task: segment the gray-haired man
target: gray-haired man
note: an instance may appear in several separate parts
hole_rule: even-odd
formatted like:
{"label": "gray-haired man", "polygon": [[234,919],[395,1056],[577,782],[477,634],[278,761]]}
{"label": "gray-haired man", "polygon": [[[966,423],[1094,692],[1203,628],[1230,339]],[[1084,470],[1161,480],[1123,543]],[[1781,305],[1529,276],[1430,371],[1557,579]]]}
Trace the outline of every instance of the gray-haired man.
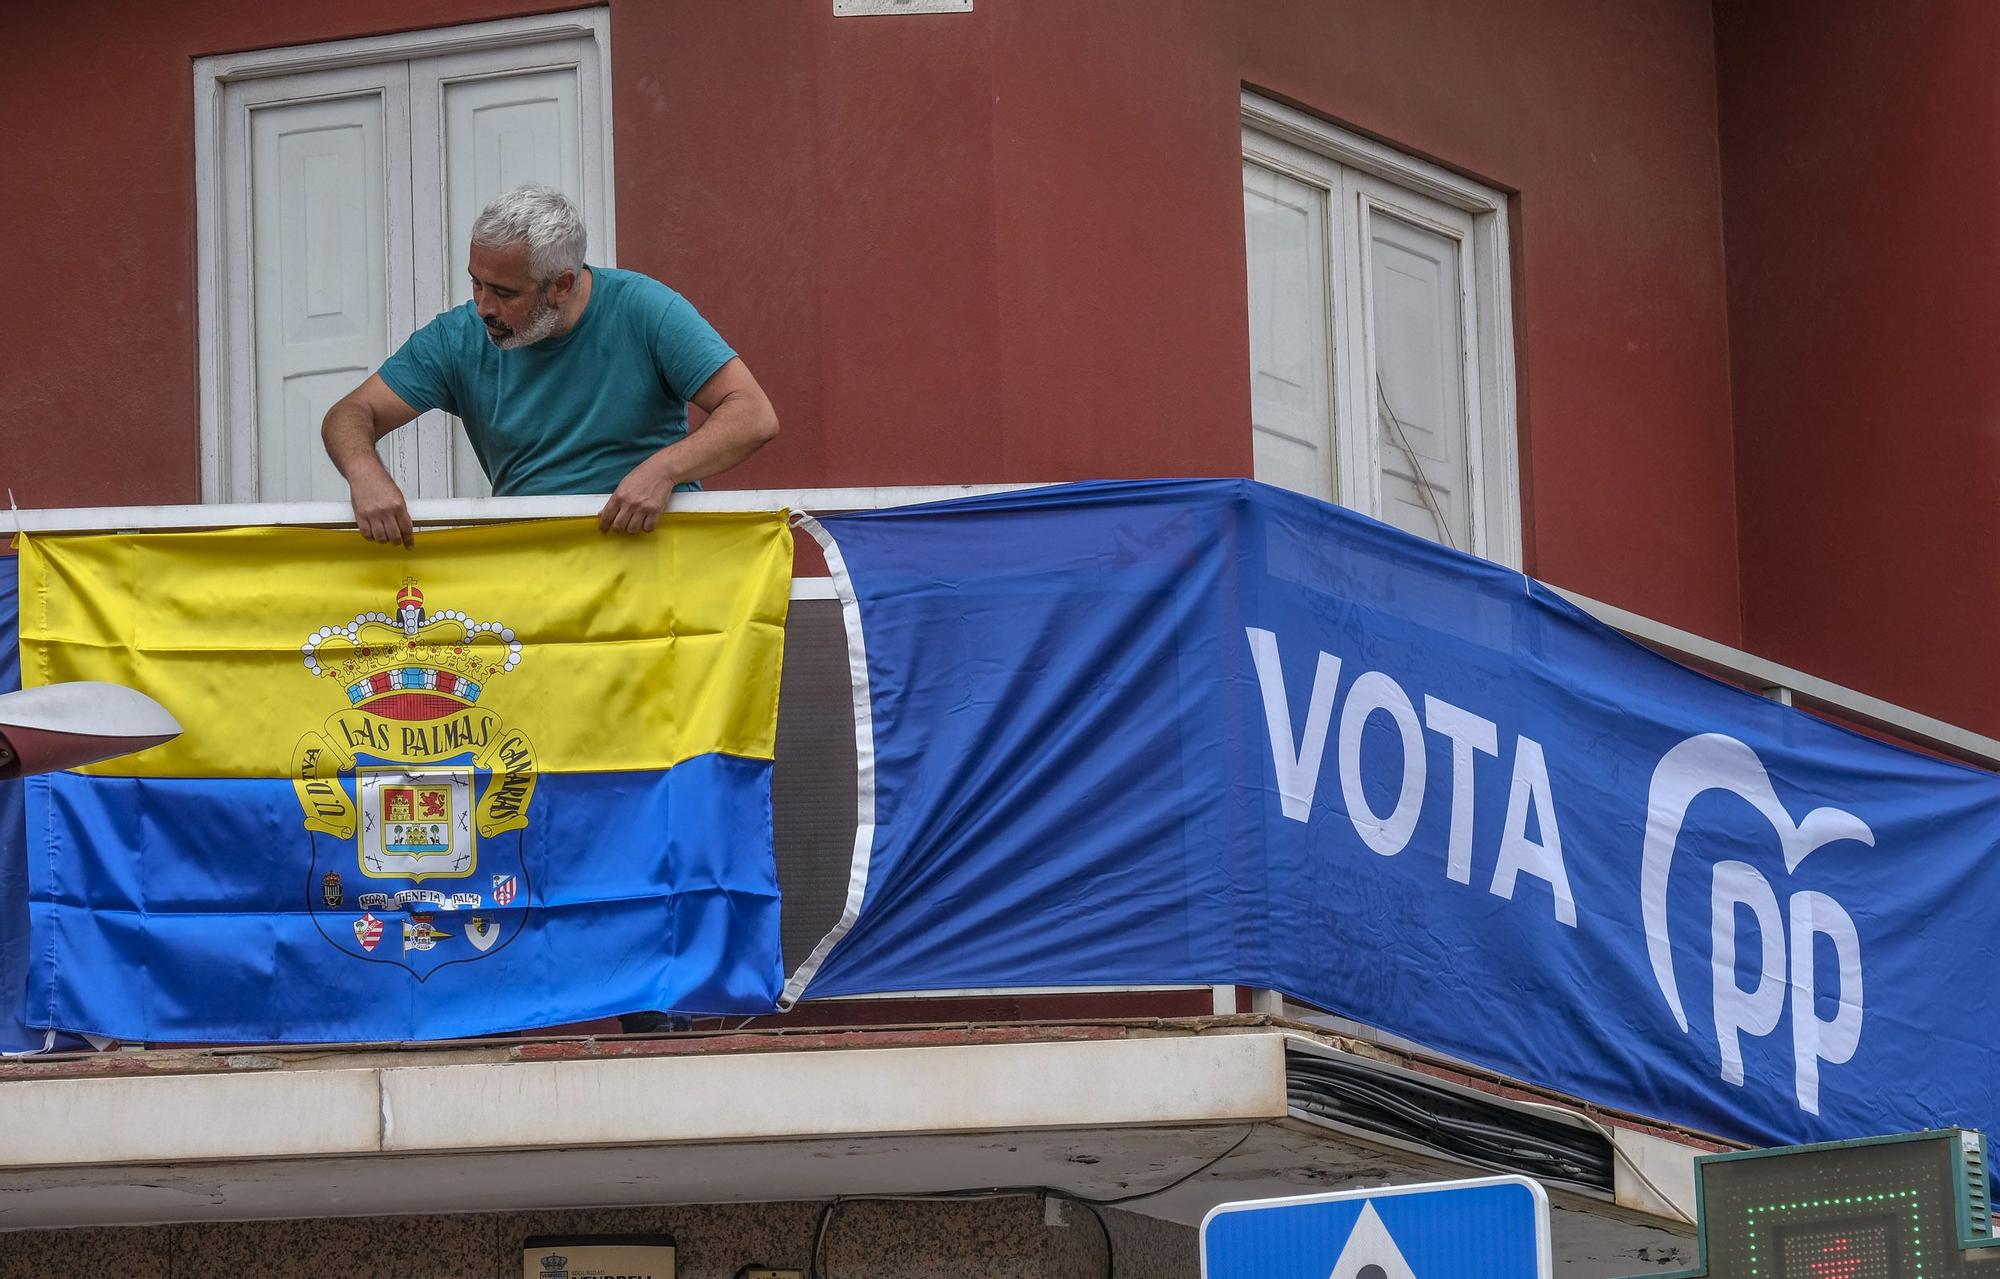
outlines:
{"label": "gray-haired man", "polygon": [[[460,418],[497,496],[612,493],[599,518],[605,531],[651,531],[672,494],[737,464],[777,435],[778,423],[770,402],[745,365],[683,297],[641,273],[586,266],[584,225],[574,204],[553,188],[529,185],[499,195],[474,221],[469,260],[473,299],[420,328],[374,375],[327,411],[321,432],[329,455],[349,483],[356,523],[370,541],[413,543],[405,497],[376,454],[375,441],[429,409],[442,409]],[[692,401],[709,415],[699,430],[689,432],[686,405]]]}

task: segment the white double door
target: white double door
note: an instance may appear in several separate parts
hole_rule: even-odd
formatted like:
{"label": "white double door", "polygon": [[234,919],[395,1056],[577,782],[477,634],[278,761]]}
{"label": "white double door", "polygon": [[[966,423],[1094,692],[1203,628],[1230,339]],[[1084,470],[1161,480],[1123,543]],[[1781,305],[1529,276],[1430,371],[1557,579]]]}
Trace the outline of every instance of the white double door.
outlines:
{"label": "white double door", "polygon": [[1354,507],[1424,537],[1485,553],[1478,526],[1481,422],[1469,260],[1473,221],[1468,214],[1365,173],[1288,148],[1289,170],[1246,156],[1244,178],[1255,471],[1258,479]]}
{"label": "white double door", "polygon": [[[589,231],[592,262],[609,262],[609,129],[602,110],[600,50],[582,37],[249,79],[225,87],[221,179],[227,372],[222,418],[222,501],[344,500],[347,486],[325,456],[318,430],[327,408],[377,368],[417,326],[470,297],[465,269],[471,222],[494,194],[531,180],[557,186],[579,202]],[[384,460],[410,496],[479,496],[490,490],[455,419],[434,411],[381,442]]]}

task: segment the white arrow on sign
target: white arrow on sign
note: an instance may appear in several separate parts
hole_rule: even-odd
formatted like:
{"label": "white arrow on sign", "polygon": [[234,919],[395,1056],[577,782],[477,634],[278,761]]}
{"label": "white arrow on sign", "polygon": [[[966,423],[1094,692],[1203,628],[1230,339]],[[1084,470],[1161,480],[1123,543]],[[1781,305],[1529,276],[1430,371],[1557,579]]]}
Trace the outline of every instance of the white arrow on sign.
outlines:
{"label": "white arrow on sign", "polygon": [[1327,1279],[1415,1279],[1414,1273],[1371,1203],[1365,1203],[1348,1239]]}

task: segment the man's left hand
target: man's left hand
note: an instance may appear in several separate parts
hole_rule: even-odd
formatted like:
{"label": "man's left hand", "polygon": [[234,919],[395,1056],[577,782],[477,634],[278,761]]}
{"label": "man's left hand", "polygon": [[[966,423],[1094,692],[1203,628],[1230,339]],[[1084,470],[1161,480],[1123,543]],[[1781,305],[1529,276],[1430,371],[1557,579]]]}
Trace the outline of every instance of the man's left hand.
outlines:
{"label": "man's left hand", "polygon": [[674,490],[675,480],[669,466],[657,454],[633,468],[620,483],[600,513],[600,530],[607,532],[637,533],[653,531]]}
{"label": "man's left hand", "polygon": [[650,456],[627,473],[600,514],[600,530],[633,533],[654,531],[677,483],[700,481],[738,464],[778,434],[778,421],[768,399],[740,358],[730,358],[690,399],[707,414],[698,428],[691,426],[687,435]]}

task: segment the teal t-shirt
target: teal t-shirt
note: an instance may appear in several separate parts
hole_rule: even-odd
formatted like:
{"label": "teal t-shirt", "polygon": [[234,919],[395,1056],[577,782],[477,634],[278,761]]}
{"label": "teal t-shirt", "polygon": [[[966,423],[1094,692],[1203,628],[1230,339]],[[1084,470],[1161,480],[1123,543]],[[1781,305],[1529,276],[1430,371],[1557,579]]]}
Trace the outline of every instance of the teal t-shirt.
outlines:
{"label": "teal t-shirt", "polygon": [[510,351],[492,345],[472,302],[442,313],[412,335],[378,371],[392,391],[419,412],[440,408],[461,418],[476,455],[498,496],[610,493],[637,463],[687,434],[687,401],[735,354],[686,299],[659,282],[636,272],[593,267],[591,296],[575,327],[562,336]]}

